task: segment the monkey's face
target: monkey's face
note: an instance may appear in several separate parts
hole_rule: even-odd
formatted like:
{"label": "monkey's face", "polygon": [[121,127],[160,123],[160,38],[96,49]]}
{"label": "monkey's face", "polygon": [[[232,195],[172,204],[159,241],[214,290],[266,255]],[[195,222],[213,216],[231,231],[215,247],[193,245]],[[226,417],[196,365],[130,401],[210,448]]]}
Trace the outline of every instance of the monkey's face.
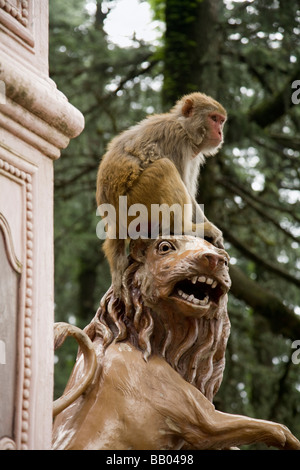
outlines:
{"label": "monkey's face", "polygon": [[226,117],[222,114],[216,111],[209,113],[206,117],[205,122],[206,134],[203,140],[201,152],[206,156],[211,156],[215,154],[220,148],[223,143],[223,128],[226,121]]}
{"label": "monkey's face", "polygon": [[226,116],[218,111],[211,111],[205,116],[203,125],[205,129],[205,134],[199,148],[201,153],[205,156],[208,157],[215,155],[221,147],[224,141],[223,129],[226,121]]}
{"label": "monkey's face", "polygon": [[228,272],[228,256],[226,252],[215,247],[202,239],[189,236],[161,238],[150,241],[143,257],[143,266],[138,275],[138,281],[142,295],[147,299],[147,304],[157,311],[163,310],[165,312],[169,310],[187,316],[200,317],[204,316],[210,318],[217,316],[226,309],[227,293],[231,284]]}
{"label": "monkey's face", "polygon": [[199,152],[206,156],[211,156],[216,154],[223,142],[223,128],[226,121],[227,115],[226,111],[221,104],[210,97],[200,93],[193,93],[182,98],[172,110],[178,114],[179,121],[185,130],[192,145],[196,147]]}

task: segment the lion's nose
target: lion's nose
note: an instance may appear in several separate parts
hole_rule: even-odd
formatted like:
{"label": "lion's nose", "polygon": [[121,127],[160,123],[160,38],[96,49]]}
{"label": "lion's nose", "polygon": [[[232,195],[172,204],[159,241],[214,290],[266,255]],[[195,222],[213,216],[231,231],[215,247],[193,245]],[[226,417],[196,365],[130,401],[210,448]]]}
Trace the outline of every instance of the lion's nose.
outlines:
{"label": "lion's nose", "polygon": [[218,267],[224,266],[224,265],[227,261],[225,257],[219,254],[211,253],[203,253],[201,257],[202,264],[203,264],[209,267],[211,269],[209,270],[214,270]]}

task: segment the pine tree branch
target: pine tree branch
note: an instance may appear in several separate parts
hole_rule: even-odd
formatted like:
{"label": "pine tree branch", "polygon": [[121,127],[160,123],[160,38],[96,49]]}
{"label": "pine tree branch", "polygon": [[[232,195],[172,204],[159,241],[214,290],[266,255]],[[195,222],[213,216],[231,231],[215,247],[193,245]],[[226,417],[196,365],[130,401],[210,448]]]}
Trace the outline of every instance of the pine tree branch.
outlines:
{"label": "pine tree branch", "polygon": [[[151,61],[150,58],[154,54],[151,52],[137,59],[136,63],[134,63],[129,71],[126,76],[121,79],[119,83],[114,90],[104,95],[99,96],[95,96],[96,100],[95,104],[85,110],[83,110],[83,114],[86,116],[99,108],[99,105],[103,106],[103,103],[115,97],[117,93],[123,89],[126,85],[126,83],[132,80],[137,77],[145,74],[149,72],[160,60],[153,57]],[[144,68],[138,68],[139,63],[146,62],[150,62],[148,66]]]}
{"label": "pine tree branch", "polygon": [[232,244],[236,249],[242,253],[249,259],[251,259],[264,268],[300,288],[300,279],[295,277],[285,270],[276,264],[266,260],[261,257],[247,246],[235,237],[232,232],[223,227],[219,223],[218,227],[222,230],[225,240]]}
{"label": "pine tree branch", "polygon": [[95,172],[98,167],[99,163],[99,161],[94,162],[96,163],[90,165],[86,165],[82,167],[78,166],[76,167],[79,171],[69,178],[65,178],[60,177],[62,173],[65,177],[66,172],[63,169],[61,172],[57,172],[54,184],[55,185],[55,189],[58,190],[74,184],[77,180],[81,179],[84,176],[90,173]]}
{"label": "pine tree branch", "polygon": [[286,364],[284,365],[284,369],[283,373],[278,382],[278,390],[276,396],[276,397],[270,410],[268,419],[274,421],[278,420],[277,415],[278,417],[278,411],[283,400],[283,398],[287,391],[287,385],[289,372],[292,366],[292,356],[293,350],[291,349],[290,355],[288,360]]}
{"label": "pine tree branch", "polygon": [[144,58],[143,62],[148,61],[150,62],[148,66],[142,69],[137,69],[135,65],[129,72],[119,83],[119,84],[115,90],[109,94],[109,96],[113,95],[115,96],[118,92],[119,91],[123,89],[127,82],[139,76],[149,72],[159,61],[159,60],[155,58],[150,61],[149,60],[149,58],[154,54],[150,53]]}
{"label": "pine tree branch", "polygon": [[298,63],[297,66],[291,76],[286,82],[282,88],[278,93],[274,95],[270,98],[265,100],[249,111],[248,116],[249,120],[256,123],[258,125],[263,128],[267,127],[278,120],[282,116],[293,106],[294,106],[291,100],[292,91],[291,87],[291,83],[299,77],[300,73],[300,68]]}
{"label": "pine tree branch", "polygon": [[[271,134],[270,132],[270,138],[271,138],[278,144],[282,147],[286,148],[290,148],[294,150],[300,150],[300,138],[296,136],[290,136],[283,134],[276,133],[272,132]],[[295,162],[299,160],[295,157],[290,157],[291,160]]]}
{"label": "pine tree branch", "polygon": [[[295,212],[291,209],[282,205],[273,203],[257,196],[251,191],[247,189],[243,186],[232,179],[226,177],[222,177],[222,179],[218,180],[218,183],[224,186],[228,183],[227,188],[232,192],[238,195],[244,199],[244,195],[265,209],[267,207],[273,210],[291,215],[295,220],[300,223],[300,219]],[[282,227],[279,228],[282,230]],[[287,232],[284,233],[287,234]]]}
{"label": "pine tree branch", "polygon": [[295,237],[293,234],[286,230],[280,225],[278,221],[274,219],[271,215],[267,213],[265,209],[265,205],[263,201],[255,200],[250,192],[245,189],[241,190],[241,189],[237,187],[236,183],[228,180],[224,178],[218,182],[224,187],[229,190],[233,193],[240,196],[248,205],[250,207],[264,219],[262,220],[267,220],[274,225],[276,229],[284,233],[283,234],[294,241],[299,242],[299,237]]}
{"label": "pine tree branch", "polygon": [[255,311],[268,320],[272,333],[284,335],[283,336],[292,340],[300,338],[300,318],[295,315],[294,312],[283,304],[282,300],[272,293],[263,288],[256,282],[247,277],[239,267],[230,265],[230,274],[232,282],[231,292],[235,297],[244,302],[255,310]]}

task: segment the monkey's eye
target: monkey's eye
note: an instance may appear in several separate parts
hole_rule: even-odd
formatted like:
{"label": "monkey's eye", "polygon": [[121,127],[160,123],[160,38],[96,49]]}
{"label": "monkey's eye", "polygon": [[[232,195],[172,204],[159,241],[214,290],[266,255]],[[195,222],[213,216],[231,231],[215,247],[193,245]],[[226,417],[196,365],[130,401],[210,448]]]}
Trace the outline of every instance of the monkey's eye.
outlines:
{"label": "monkey's eye", "polygon": [[212,114],[208,117],[210,117],[210,119],[217,123],[218,123],[222,126],[223,126],[226,120],[225,118],[218,114]]}
{"label": "monkey's eye", "polygon": [[163,241],[161,242],[160,242],[157,248],[157,250],[159,254],[166,254],[170,252],[175,250],[175,248],[173,244],[167,241]]}

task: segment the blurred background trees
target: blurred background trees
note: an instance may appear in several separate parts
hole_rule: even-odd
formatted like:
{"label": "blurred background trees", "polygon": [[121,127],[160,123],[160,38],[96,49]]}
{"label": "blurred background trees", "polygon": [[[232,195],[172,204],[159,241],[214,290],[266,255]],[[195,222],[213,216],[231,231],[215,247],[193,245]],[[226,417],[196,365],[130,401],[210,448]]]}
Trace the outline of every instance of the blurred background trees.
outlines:
{"label": "blurred background trees", "polygon": [[[117,44],[105,29],[110,14],[125,0],[70,0],[66,2],[50,0],[50,73],[58,87],[85,116],[86,126],[81,136],[73,141],[55,164],[55,283],[56,321],[67,321],[83,327],[92,319],[102,296],[110,285],[109,270],[101,250],[101,243],[96,236],[96,226],[100,218],[96,217],[95,186],[97,167],[108,143],[114,135],[152,113],[167,110],[182,94],[197,90],[212,95],[227,108],[229,116],[225,131],[225,144],[217,157],[209,160],[201,174],[198,201],[205,204],[205,214],[223,231],[231,262],[232,287],[229,302],[229,312],[232,324],[223,383],[215,401],[216,407],[225,411],[284,422],[300,438],[300,366],[292,362],[292,342],[300,337],[300,164],[300,106],[292,103],[292,83],[300,77],[300,3],[293,0],[253,0],[246,1],[224,0],[150,0],[154,24],[158,25],[157,40],[149,42],[133,33],[124,45]],[[75,344],[67,343],[57,355],[55,395],[61,394],[74,360]]]}

